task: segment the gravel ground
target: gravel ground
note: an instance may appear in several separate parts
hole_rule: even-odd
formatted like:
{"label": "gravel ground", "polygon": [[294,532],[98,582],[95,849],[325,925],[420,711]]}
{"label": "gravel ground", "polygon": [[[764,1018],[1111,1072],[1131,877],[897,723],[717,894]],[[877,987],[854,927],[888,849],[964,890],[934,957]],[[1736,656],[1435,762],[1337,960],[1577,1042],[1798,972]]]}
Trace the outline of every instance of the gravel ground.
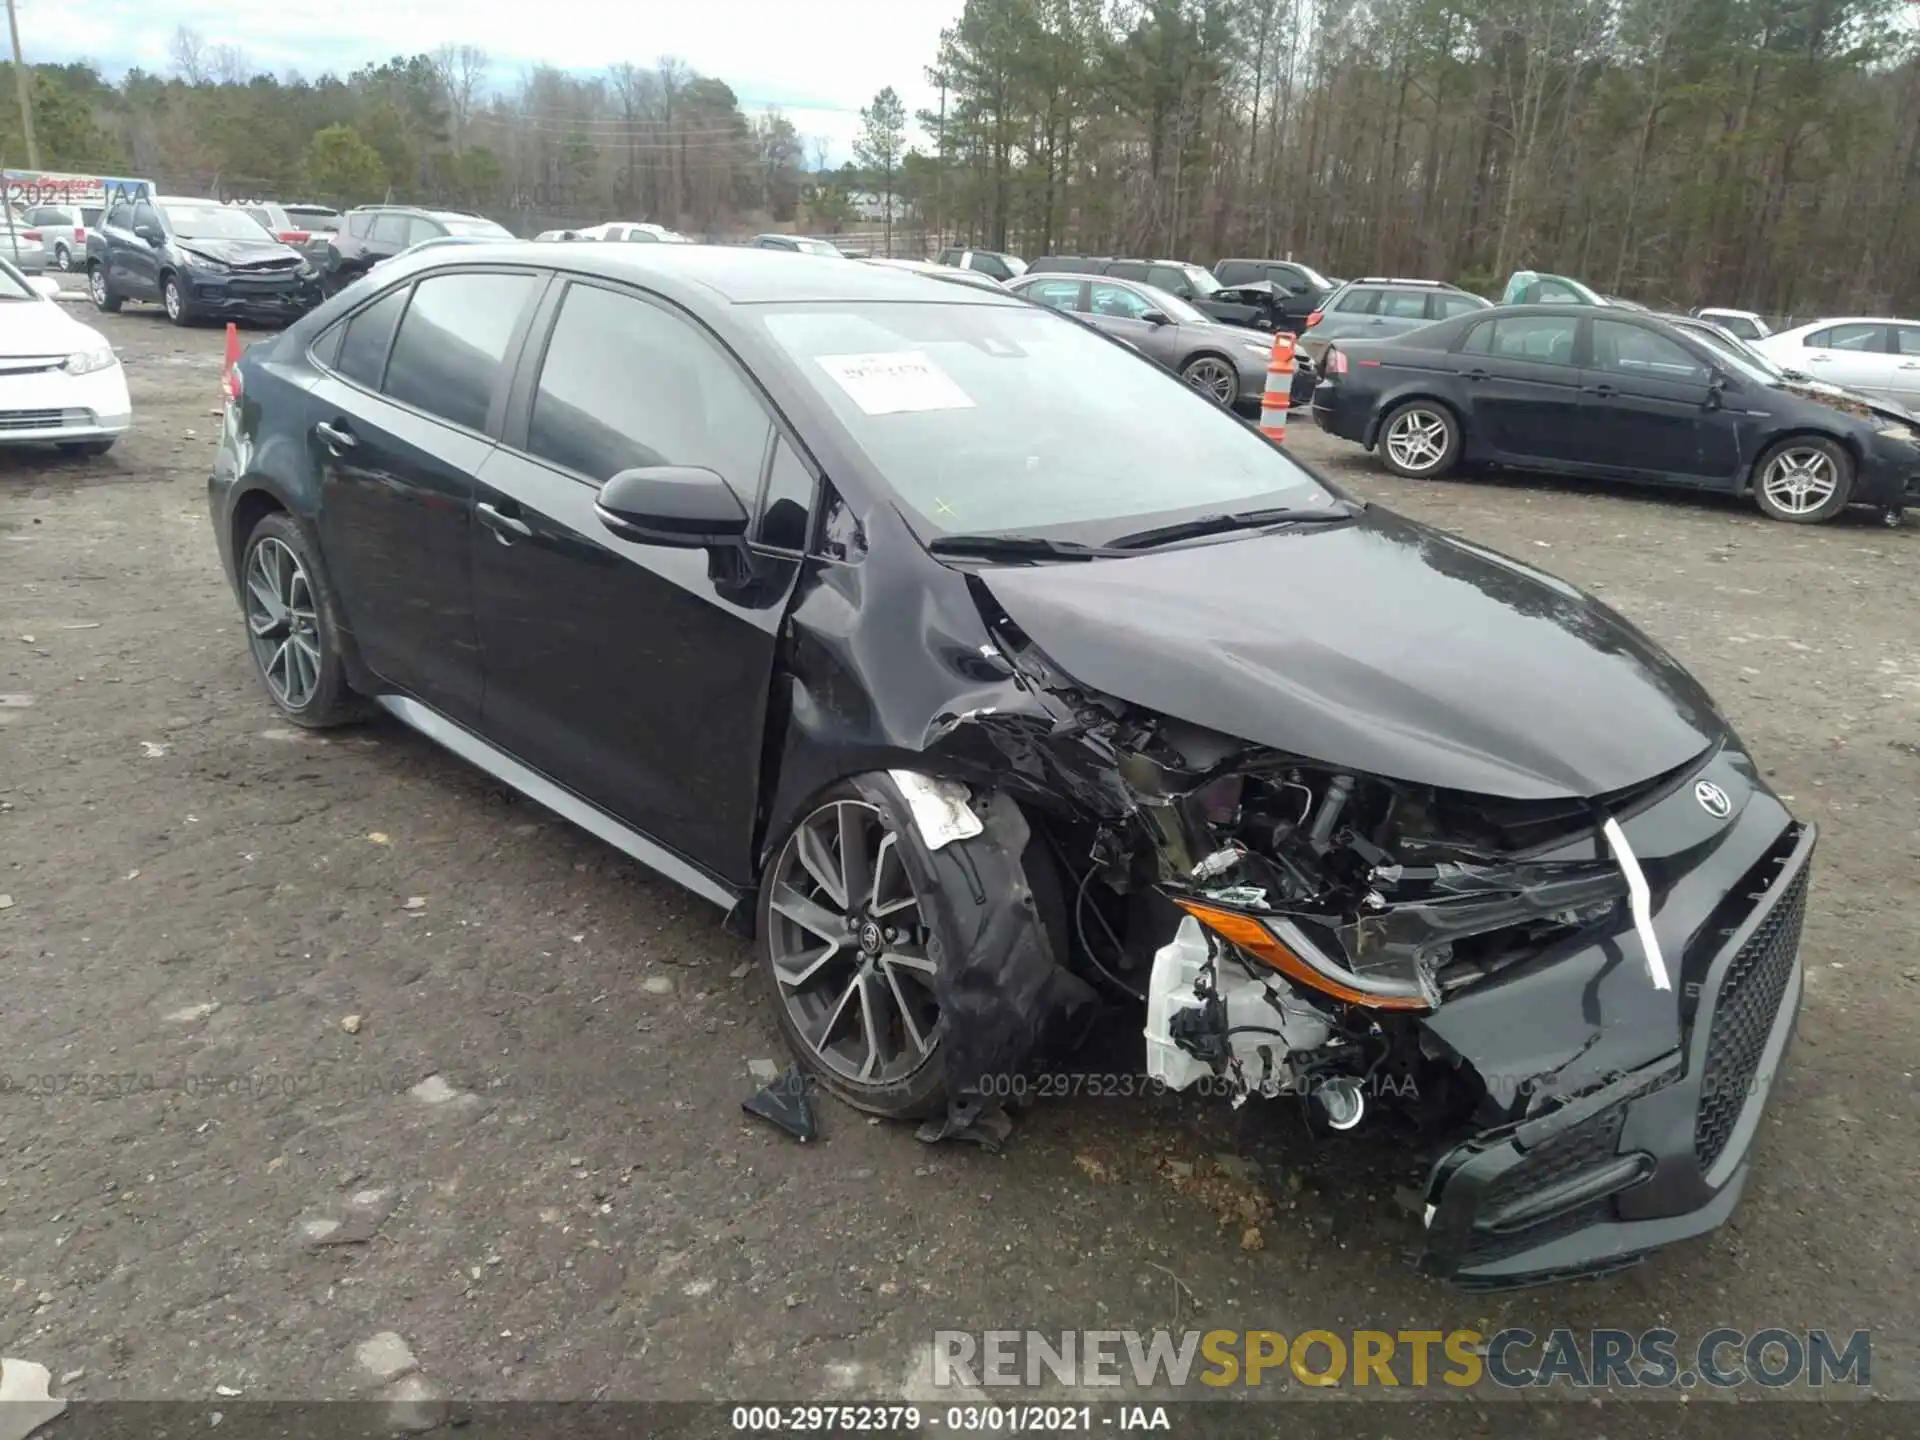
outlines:
{"label": "gravel ground", "polygon": [[43,1362],[76,1397],[369,1397],[400,1372],[445,1395],[492,1398],[892,1398],[924,1392],[924,1352],[936,1327],[1529,1328],[1872,1328],[1874,1391],[1917,1399],[1915,1048],[1920,1026],[1916,794],[1920,789],[1920,526],[1777,526],[1743,505],[1527,479],[1407,484],[1300,421],[1288,443],[1363,495],[1588,585],[1671,647],[1717,694],[1783,793],[1825,831],[1805,941],[1809,988],[1799,1041],[1773,1103],[1744,1205],[1724,1231],[1605,1282],[1496,1296],[1456,1294],[1407,1270],[1417,1224],[1392,1202],[1392,1156],[1312,1146],[1290,1111],[1175,1098],[1049,1100],[1024,1114],[1005,1153],[935,1147],[825,1103],[820,1144],[799,1146],[740,1114],[752,1059],[782,1056],[767,996],[712,910],[389,722],[315,738],[276,720],[248,664],[236,605],[219,574],[205,506],[222,338],[133,310],[97,320],[128,364],[137,428],[102,462],[0,455],[0,894],[0,1354]]}

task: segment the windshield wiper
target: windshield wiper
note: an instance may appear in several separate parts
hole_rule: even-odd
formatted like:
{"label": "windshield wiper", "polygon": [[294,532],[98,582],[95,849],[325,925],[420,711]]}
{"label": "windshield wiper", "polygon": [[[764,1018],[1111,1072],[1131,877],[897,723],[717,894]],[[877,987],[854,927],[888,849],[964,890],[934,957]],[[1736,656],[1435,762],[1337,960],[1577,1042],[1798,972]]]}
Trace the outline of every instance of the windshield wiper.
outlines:
{"label": "windshield wiper", "polygon": [[1297,511],[1280,506],[1260,509],[1203,515],[1189,520],[1119,536],[1108,542],[1108,548],[1118,550],[1134,550],[1151,548],[1184,540],[1239,530],[1254,529],[1282,523],[1299,524],[1324,524],[1351,519],[1351,511]]}
{"label": "windshield wiper", "polygon": [[998,558],[1086,560],[1112,554],[1112,550],[1075,541],[1014,533],[944,534],[928,543],[930,553]]}

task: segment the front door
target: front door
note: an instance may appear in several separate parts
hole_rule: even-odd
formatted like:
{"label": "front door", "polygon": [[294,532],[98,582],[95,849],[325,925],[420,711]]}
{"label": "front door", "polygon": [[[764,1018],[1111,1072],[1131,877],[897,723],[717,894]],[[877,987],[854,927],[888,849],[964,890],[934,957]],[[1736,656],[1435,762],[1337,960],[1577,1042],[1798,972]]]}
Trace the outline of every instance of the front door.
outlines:
{"label": "front door", "polygon": [[1147,353],[1154,354],[1160,327],[1142,318],[1156,310],[1155,305],[1143,295],[1129,287],[1096,279],[1088,284],[1086,317],[1093,325],[1107,333],[1126,340]]}
{"label": "front door", "polygon": [[575,279],[545,311],[527,353],[542,354],[539,335],[552,324],[540,369],[519,378],[502,445],[482,470],[472,539],[476,610],[487,675],[482,731],[491,742],[687,859],[738,883],[749,878],[764,725],[778,632],[795,565],[749,558],[742,546],[709,551],[633,543],[601,526],[593,508],[600,485],[624,469],[667,464],[705,467],[723,476],[750,512],[756,505],[776,430],[757,390],[702,327],[636,292]]}
{"label": "front door", "polygon": [[1591,322],[1589,364],[1582,372],[1583,431],[1589,440],[1588,461],[1633,474],[1711,485],[1731,482],[1742,468],[1734,419],[1716,402],[1712,387],[1715,375],[1706,362],[1669,337],[1633,322],[1596,318]]}
{"label": "front door", "polygon": [[362,658],[383,680],[469,727],[479,720],[482,674],[473,610],[469,533],[475,477],[495,447],[490,437],[505,391],[504,364],[543,281],[533,272],[462,272],[392,289],[350,318],[333,365],[311,391],[309,441],[323,483],[322,540],[331,576]]}
{"label": "front door", "polygon": [[1493,318],[1473,328],[1464,339],[1458,358],[1470,410],[1467,428],[1470,452],[1515,463],[1531,460],[1555,463],[1577,462],[1584,457],[1579,434],[1581,370],[1574,362],[1579,318],[1568,315],[1523,315]]}
{"label": "front door", "polygon": [[1799,356],[1780,356],[1784,365],[1806,371],[1813,378],[1879,398],[1891,398],[1892,357],[1889,353],[1888,326],[1876,323],[1839,323],[1807,335]]}
{"label": "front door", "polygon": [[141,199],[132,206],[131,225],[133,229],[145,229],[157,239],[151,240],[129,232],[122,259],[121,293],[132,298],[152,300],[160,297],[159,274],[160,244],[156,241],[163,233],[159,212],[151,202]]}

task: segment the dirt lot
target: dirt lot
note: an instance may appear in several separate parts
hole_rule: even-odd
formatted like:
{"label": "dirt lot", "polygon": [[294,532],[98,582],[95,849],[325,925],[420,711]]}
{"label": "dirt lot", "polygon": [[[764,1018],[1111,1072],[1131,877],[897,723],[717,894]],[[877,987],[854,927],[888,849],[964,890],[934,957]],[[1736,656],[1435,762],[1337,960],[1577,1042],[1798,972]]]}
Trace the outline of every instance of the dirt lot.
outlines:
{"label": "dirt lot", "polygon": [[[1528,480],[1403,483],[1301,423],[1289,443],[1365,495],[1588,585],[1669,645],[1712,688],[1794,807],[1826,831],[1806,938],[1809,990],[1798,1046],[1772,1108],[1745,1203],[1724,1232],[1603,1283],[1498,1296],[1454,1294],[1407,1271],[1417,1224],[1392,1203],[1388,1156],[1312,1147],[1290,1112],[1175,1099],[1050,1101],[1024,1115],[1006,1153],[939,1148],[827,1104],[821,1143],[804,1148],[741,1116],[750,1060],[782,1054],[768,1002],[714,912],[390,723],[314,739],[277,721],[253,676],[205,514],[222,336],[135,311],[98,321],[128,364],[137,428],[100,463],[0,456],[0,894],[0,1354],[41,1361],[79,1397],[362,1396],[378,1388],[359,1347],[394,1331],[439,1391],[471,1397],[898,1397],[925,1383],[915,1372],[935,1327],[1495,1328],[1504,1325],[1873,1329],[1873,1390],[1920,1399],[1915,1035],[1919,1034],[1920,524],[1791,529],[1741,506]],[[1241,1200],[1257,1206],[1261,1249],[1243,1250]]]}

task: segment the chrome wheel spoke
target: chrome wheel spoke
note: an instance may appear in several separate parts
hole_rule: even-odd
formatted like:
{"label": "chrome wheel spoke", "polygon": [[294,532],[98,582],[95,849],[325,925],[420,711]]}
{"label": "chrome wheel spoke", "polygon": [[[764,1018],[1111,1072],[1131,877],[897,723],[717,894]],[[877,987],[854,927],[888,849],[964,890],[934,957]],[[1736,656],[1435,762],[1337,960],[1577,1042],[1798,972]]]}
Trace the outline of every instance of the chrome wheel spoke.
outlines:
{"label": "chrome wheel spoke", "polygon": [[865,806],[842,802],[835,808],[839,842],[839,866],[841,893],[847,897],[850,905],[858,898],[869,896],[874,880],[874,866],[869,851],[868,829],[874,812]]}
{"label": "chrome wheel spoke", "polygon": [[814,882],[844,913],[850,902],[840,875],[838,862],[811,819],[796,834],[795,845],[799,862]]}
{"label": "chrome wheel spoke", "polygon": [[883,952],[880,958],[882,964],[889,967],[897,967],[926,977],[930,980],[936,973],[936,964],[918,948],[895,945]]}
{"label": "chrome wheel spoke", "polygon": [[916,1053],[925,1054],[930,1047],[928,1040],[921,1032],[914,1018],[913,1009],[902,989],[900,978],[893,966],[883,963],[881,969],[901,1023],[903,1035]]}
{"label": "chrome wheel spoke", "polygon": [[834,940],[827,943],[817,953],[799,956],[797,968],[793,960],[775,962],[774,969],[779,983],[790,989],[803,988],[831,961],[842,952],[841,942]]}
{"label": "chrome wheel spoke", "polygon": [[812,935],[836,945],[843,941],[847,932],[845,917],[801,894],[790,886],[784,886],[776,891],[770,906],[775,912],[790,920]]}

